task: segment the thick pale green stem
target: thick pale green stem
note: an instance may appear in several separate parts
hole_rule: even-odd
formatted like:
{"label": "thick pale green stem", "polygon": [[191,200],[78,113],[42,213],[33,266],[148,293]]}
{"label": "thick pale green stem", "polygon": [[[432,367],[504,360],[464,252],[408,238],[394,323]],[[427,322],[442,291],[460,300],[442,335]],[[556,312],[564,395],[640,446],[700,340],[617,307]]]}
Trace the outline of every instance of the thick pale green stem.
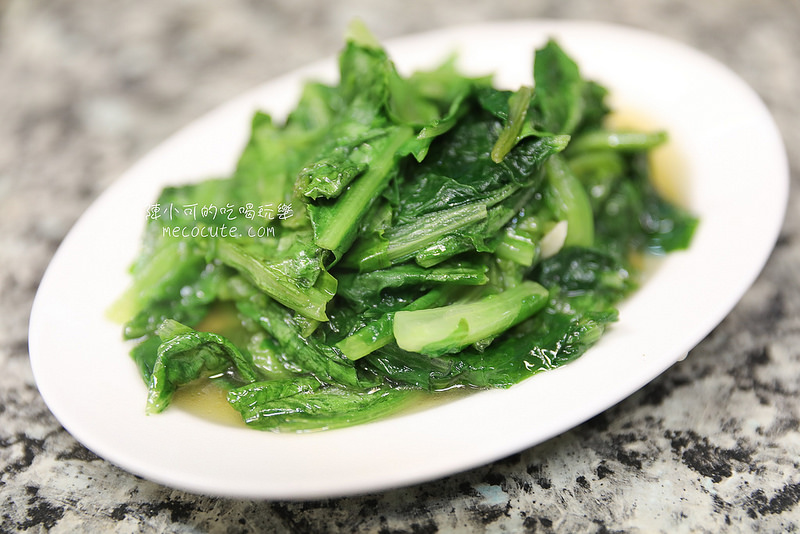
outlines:
{"label": "thick pale green stem", "polygon": [[468,304],[457,304],[436,308],[414,311],[400,311],[395,314],[393,332],[398,345],[404,350],[432,355],[438,355],[459,350],[466,346],[497,335],[526,319],[544,307],[548,299],[548,291],[536,282],[524,281],[519,286]]}

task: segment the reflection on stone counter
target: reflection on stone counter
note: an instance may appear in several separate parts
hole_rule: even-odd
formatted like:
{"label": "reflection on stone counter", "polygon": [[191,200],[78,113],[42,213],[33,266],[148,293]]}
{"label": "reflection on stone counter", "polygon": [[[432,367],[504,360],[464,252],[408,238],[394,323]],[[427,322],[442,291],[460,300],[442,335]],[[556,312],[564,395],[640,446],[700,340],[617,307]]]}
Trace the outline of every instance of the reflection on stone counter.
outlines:
{"label": "reflection on stone counter", "polygon": [[359,0],[313,5],[284,1],[185,2],[148,0],[120,6],[97,1],[10,0],[0,6],[0,241],[0,532],[82,531],[159,532],[456,532],[465,531],[556,532],[788,532],[800,530],[800,308],[798,196],[792,191],[786,223],[774,252],[763,273],[726,320],[682,361],[626,400],[565,434],[492,464],[420,485],[360,496],[301,502],[236,500],[189,494],[144,480],[103,461],[74,440],[51,415],[35,387],[28,360],[27,325],[31,303],[44,270],[66,232],[88,205],[122,172],[171,133],[214,106],[263,81],[337,50],[345,23],[358,14],[382,39],[452,24],[527,17],[594,19],[627,24],[678,39],[724,62],[755,88],[773,113],[787,145],[795,186],[800,155],[800,111],[795,94],[800,81],[799,3],[772,0],[756,3],[739,0],[598,3],[582,0],[529,4],[506,0],[461,5],[452,0],[377,4]]}

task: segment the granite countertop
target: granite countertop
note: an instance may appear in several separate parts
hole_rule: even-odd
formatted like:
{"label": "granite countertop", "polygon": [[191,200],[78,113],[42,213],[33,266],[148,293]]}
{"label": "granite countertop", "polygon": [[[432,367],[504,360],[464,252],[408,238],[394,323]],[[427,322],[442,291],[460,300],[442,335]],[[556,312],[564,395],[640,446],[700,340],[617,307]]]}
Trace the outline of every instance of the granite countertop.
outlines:
{"label": "granite countertop", "polygon": [[237,500],[189,494],[140,479],[104,461],[75,441],[56,421],[37,392],[27,355],[27,324],[32,301],[45,268],[69,228],[97,196],[130,165],[187,122],[254,85],[338,50],[345,23],[359,15],[381,39],[448,25],[511,18],[571,18],[609,21],[646,29],[686,43],[722,61],[752,85],[771,110],[787,146],[795,187],[800,167],[800,39],[800,2],[783,0],[635,1],[594,2],[590,0],[459,2],[454,0],[393,2],[213,1],[144,0],[122,3],[93,0],[0,0],[0,532],[80,531],[159,532],[445,532],[449,531],[612,532],[791,532],[800,530],[800,285],[800,224],[796,186],[791,193],[787,218],[776,247],[762,274],[729,316],[687,357],[627,400],[562,435],[498,462],[427,483],[368,495],[303,502]]}

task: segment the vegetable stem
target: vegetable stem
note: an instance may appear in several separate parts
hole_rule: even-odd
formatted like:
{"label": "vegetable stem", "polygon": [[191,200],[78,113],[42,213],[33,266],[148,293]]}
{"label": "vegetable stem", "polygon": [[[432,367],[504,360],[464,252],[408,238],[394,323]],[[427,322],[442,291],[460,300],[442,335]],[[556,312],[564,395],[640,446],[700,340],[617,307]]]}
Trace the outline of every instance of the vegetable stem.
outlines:
{"label": "vegetable stem", "polygon": [[310,212],[315,229],[314,243],[321,248],[333,251],[338,259],[350,246],[356,237],[358,225],[372,204],[386,186],[392,175],[398,151],[413,135],[412,129],[407,127],[397,127],[390,133],[382,150],[371,162],[369,168],[342,192],[335,204],[320,206]]}
{"label": "vegetable stem", "polygon": [[538,283],[524,280],[519,286],[468,304],[457,304],[431,309],[411,311],[400,311],[395,314],[393,332],[398,345],[404,350],[426,354],[433,356],[458,351],[466,346],[497,335],[526,319],[544,307],[548,299],[548,291]]}
{"label": "vegetable stem", "polygon": [[[335,345],[349,360],[357,360],[394,341],[393,326],[393,319],[395,314],[390,312],[384,315],[361,328]],[[450,293],[447,289],[439,288],[429,292],[405,307],[402,311],[412,311],[425,309],[442,304]]]}
{"label": "vegetable stem", "polygon": [[589,198],[583,186],[578,179],[574,176],[563,158],[558,155],[554,155],[546,161],[545,166],[550,195],[550,204],[556,216],[561,220],[566,220],[568,225],[565,246],[591,246],[594,241],[594,216]]}

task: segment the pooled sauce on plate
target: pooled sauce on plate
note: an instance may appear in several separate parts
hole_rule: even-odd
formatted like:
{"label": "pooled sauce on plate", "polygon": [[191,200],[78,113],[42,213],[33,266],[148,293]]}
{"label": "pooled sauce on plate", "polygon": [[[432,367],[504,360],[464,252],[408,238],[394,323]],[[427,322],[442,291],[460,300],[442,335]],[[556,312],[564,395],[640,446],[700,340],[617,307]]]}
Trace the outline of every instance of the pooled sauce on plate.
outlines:
{"label": "pooled sauce on plate", "polygon": [[[688,187],[685,163],[672,139],[668,138],[667,142],[650,150],[651,181],[661,195],[671,202],[682,206],[686,204]],[[631,110],[612,112],[608,118],[609,127],[615,129],[630,129],[638,131],[654,131],[660,129],[656,121],[643,113]]]}
{"label": "pooled sauce on plate", "polygon": [[225,391],[208,379],[201,379],[181,387],[176,392],[172,400],[172,406],[176,407],[203,419],[228,426],[246,427],[240,414],[228,403]]}

